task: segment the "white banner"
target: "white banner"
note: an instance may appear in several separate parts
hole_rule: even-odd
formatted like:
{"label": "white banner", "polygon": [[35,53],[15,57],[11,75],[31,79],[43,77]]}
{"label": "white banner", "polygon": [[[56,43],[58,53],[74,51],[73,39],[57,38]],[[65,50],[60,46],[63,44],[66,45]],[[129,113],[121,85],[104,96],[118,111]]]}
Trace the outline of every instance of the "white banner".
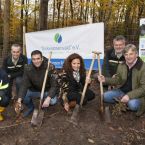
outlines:
{"label": "white banner", "polygon": [[65,58],[71,54],[73,53],[77,53],[81,55],[84,59],[86,68],[89,68],[92,57],[92,51],[97,51],[102,52],[101,59],[101,61],[104,57],[104,23],[95,23],[93,24],[89,24],[76,26],[64,28],[41,31],[36,32],[26,33],[26,50],[28,59],[32,58],[31,57],[31,52],[34,50],[40,50],[46,58],[47,56],[48,58],[48,54],[51,50],[52,52],[52,60],[51,58],[52,63],[54,63],[57,68],[61,68]]}
{"label": "white banner", "polygon": [[141,60],[145,61],[145,17],[144,19],[140,19],[140,31],[139,44],[139,56],[143,59]]}

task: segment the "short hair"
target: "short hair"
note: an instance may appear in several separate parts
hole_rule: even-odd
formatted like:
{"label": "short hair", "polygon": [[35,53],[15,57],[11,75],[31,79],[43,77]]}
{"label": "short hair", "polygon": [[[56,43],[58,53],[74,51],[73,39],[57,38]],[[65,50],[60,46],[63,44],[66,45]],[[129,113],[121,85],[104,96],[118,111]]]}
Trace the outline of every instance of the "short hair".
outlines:
{"label": "short hair", "polygon": [[115,41],[125,41],[126,43],[126,39],[123,35],[119,35],[117,36],[113,39],[113,43]]}
{"label": "short hair", "polygon": [[42,59],[42,52],[38,50],[35,50],[31,52],[31,57],[34,55],[38,55],[38,53],[41,57]]}
{"label": "short hair", "polygon": [[12,47],[19,47],[21,51],[21,45],[19,44],[12,44],[11,48],[12,50]]}
{"label": "short hair", "polygon": [[129,44],[127,45],[126,45],[123,51],[123,54],[127,53],[129,50],[133,51],[137,53],[138,53],[137,47],[133,44]]}

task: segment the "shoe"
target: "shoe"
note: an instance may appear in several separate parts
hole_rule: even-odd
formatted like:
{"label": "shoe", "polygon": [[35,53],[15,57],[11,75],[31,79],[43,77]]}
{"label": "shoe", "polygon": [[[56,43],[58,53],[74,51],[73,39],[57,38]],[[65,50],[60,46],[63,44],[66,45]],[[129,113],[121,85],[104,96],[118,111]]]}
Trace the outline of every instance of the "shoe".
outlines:
{"label": "shoe", "polygon": [[0,105],[0,113],[4,111],[5,109],[5,107],[1,107]]}
{"label": "shoe", "polygon": [[76,101],[70,101],[69,103],[69,107],[72,108],[74,108],[76,105]]}
{"label": "shoe", "polygon": [[32,114],[34,110],[34,106],[30,108],[25,112],[24,111],[23,117],[27,117],[31,114]]}
{"label": "shoe", "polygon": [[137,112],[136,113],[137,118],[138,117],[142,116],[145,112],[145,99],[143,97],[141,101],[142,102]]}
{"label": "shoe", "polygon": [[0,121],[3,121],[4,119],[4,118],[0,112]]}
{"label": "shoe", "polygon": [[5,110],[5,108],[0,106],[0,121],[3,121],[4,119],[4,118],[1,113]]}

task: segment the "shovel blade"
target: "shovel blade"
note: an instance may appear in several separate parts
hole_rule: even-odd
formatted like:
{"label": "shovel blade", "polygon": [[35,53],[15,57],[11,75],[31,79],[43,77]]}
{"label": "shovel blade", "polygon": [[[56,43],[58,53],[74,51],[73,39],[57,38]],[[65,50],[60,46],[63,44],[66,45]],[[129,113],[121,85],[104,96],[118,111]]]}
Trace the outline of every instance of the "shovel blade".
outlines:
{"label": "shovel blade", "polygon": [[111,123],[111,115],[110,111],[109,106],[106,106],[105,109],[102,110],[102,109],[99,110],[99,114],[100,120],[109,124]]}
{"label": "shovel blade", "polygon": [[105,121],[104,112],[103,113],[101,109],[98,111],[100,120],[104,122]]}
{"label": "shovel blade", "polygon": [[44,115],[44,111],[43,110],[39,110],[35,109],[32,116],[31,123],[32,126],[41,126],[43,121]]}
{"label": "shovel blade", "polygon": [[37,121],[38,113],[38,109],[34,109],[31,121],[31,125],[33,126],[37,126]]}
{"label": "shovel blade", "polygon": [[110,111],[109,106],[106,106],[105,109],[105,120],[107,123],[111,123],[111,115]]}
{"label": "shovel blade", "polygon": [[40,110],[37,118],[37,125],[41,126],[43,122],[44,115],[44,111],[42,110]]}

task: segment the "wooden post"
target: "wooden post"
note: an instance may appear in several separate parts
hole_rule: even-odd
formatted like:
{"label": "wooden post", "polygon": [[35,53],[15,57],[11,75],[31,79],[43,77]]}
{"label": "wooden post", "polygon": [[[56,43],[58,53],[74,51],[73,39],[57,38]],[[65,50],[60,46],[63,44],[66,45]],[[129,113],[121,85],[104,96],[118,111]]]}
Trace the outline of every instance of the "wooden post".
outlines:
{"label": "wooden post", "polygon": [[26,55],[26,42],[25,38],[26,28],[27,27],[23,26],[23,54]]}

